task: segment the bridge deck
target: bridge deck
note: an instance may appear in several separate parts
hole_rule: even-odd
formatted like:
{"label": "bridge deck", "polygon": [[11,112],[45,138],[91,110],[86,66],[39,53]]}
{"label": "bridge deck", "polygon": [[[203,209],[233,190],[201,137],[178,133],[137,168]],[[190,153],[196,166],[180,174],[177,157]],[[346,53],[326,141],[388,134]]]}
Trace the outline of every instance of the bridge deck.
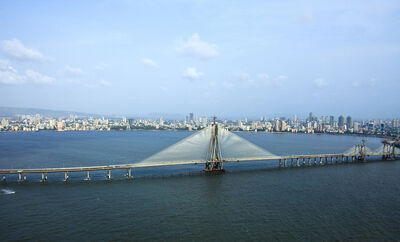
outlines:
{"label": "bridge deck", "polygon": [[[171,162],[149,163],[140,163],[125,164],[115,165],[93,166],[76,167],[56,168],[41,168],[19,169],[0,169],[0,174],[6,175],[4,174],[39,173],[50,173],[73,172],[94,171],[135,168],[154,167],[167,166],[178,165],[199,164],[203,164],[207,161],[201,160],[195,160],[197,161]],[[360,156],[357,154],[312,154],[308,155],[300,155],[280,156],[258,157],[253,157],[237,159],[227,159],[223,162],[231,162],[254,161],[277,160],[304,159],[322,158],[347,157],[353,157]],[[365,156],[376,156],[393,155],[393,153],[369,153]],[[400,155],[400,153],[396,153],[395,156]]]}

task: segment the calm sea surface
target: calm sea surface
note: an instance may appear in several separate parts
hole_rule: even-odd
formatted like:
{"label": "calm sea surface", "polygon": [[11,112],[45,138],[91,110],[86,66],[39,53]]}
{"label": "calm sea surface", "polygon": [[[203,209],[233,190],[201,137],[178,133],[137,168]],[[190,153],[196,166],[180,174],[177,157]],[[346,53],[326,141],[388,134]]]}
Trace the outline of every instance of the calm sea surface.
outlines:
{"label": "calm sea surface", "polygon": [[[170,240],[174,241],[199,240],[310,240],[314,241],[329,240],[350,240],[363,241],[400,240],[400,161],[373,162],[358,164],[332,165],[320,167],[278,169],[276,162],[229,163],[225,165],[227,173],[216,176],[205,176],[195,172],[204,168],[200,165],[135,169],[133,181],[124,179],[123,172],[113,171],[111,182],[105,180],[105,172],[93,172],[91,182],[83,181],[84,173],[71,173],[69,183],[62,182],[63,174],[49,174],[49,182],[39,183],[40,175],[28,175],[28,181],[18,184],[16,176],[7,176],[7,182],[0,183],[0,240]],[[138,162],[193,133],[189,132],[134,131],[130,132],[70,132],[0,133],[0,168],[19,168],[62,167],[118,164]],[[255,133],[237,133],[237,134],[277,155],[324,153],[340,153],[361,142],[362,138],[348,136]],[[380,146],[380,139],[368,138],[367,145],[373,150]]]}

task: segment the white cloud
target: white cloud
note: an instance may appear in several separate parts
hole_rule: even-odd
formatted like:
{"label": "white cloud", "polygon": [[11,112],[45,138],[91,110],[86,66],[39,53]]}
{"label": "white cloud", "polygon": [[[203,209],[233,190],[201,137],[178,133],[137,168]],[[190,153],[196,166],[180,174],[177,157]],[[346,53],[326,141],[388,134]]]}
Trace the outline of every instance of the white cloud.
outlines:
{"label": "white cloud", "polygon": [[20,74],[11,66],[7,64],[9,63],[2,61],[0,61],[0,83],[7,84],[20,84],[29,83],[44,84],[48,84],[53,83],[54,79],[53,78],[32,70],[26,70],[24,74]]}
{"label": "white cloud", "polygon": [[371,87],[375,87],[377,85],[378,81],[374,78],[370,78],[369,83],[369,84]]}
{"label": "white cloud", "polygon": [[261,73],[256,76],[260,79],[267,80],[271,79],[270,78],[270,76],[268,74],[264,73]]}
{"label": "white cloud", "polygon": [[104,86],[110,87],[111,85],[111,83],[103,79],[99,81],[101,82],[100,83]]}
{"label": "white cloud", "polygon": [[65,68],[63,70],[64,73],[69,75],[76,76],[80,76],[84,75],[84,71],[81,69],[77,67],[65,66]]}
{"label": "white cloud", "polygon": [[0,47],[3,52],[9,56],[19,60],[38,61],[42,61],[47,60],[50,58],[44,56],[44,55],[37,50],[24,46],[19,40],[14,38],[15,39],[8,40],[4,40],[0,42]]}
{"label": "white cloud", "polygon": [[190,56],[201,59],[209,59],[218,56],[218,53],[216,45],[201,40],[199,34],[196,33],[189,37],[187,41],[180,41],[178,48],[177,46],[177,51],[182,54]]}
{"label": "white cloud", "polygon": [[53,82],[54,80],[54,79],[48,76],[44,75],[32,70],[27,70],[25,73],[26,80],[29,82],[37,83],[42,84],[49,84]]}
{"label": "white cloud", "polygon": [[235,85],[231,82],[223,82],[222,85],[224,87],[227,89],[232,89]]}
{"label": "white cloud", "polygon": [[352,86],[355,87],[359,87],[360,85],[361,84],[357,81],[353,81],[355,82],[352,82]]}
{"label": "white cloud", "polygon": [[153,67],[158,67],[158,64],[153,60],[149,58],[144,58],[142,61],[142,63],[148,66]]}
{"label": "white cloud", "polygon": [[202,76],[205,74],[196,70],[196,69],[192,67],[188,67],[183,73],[183,75],[182,73],[183,78],[190,80],[196,80],[202,78]]}
{"label": "white cloud", "polygon": [[94,66],[93,68],[96,70],[102,70],[108,67],[108,66],[110,66],[105,63],[99,63],[99,64]]}
{"label": "white cloud", "polygon": [[323,78],[318,78],[313,81],[313,82],[317,87],[321,88],[327,86],[328,86],[328,82]]}

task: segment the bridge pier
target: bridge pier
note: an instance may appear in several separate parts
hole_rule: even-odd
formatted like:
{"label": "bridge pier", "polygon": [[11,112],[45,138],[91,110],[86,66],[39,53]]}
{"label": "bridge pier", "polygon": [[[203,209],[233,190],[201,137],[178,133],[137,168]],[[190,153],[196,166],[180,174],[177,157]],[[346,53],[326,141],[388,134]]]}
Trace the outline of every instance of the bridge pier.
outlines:
{"label": "bridge pier", "polygon": [[294,162],[293,158],[291,158],[291,167],[293,167],[293,162]]}
{"label": "bridge pier", "polygon": [[314,157],[314,164],[316,167],[317,163],[317,157]]}
{"label": "bridge pier", "polygon": [[304,156],[302,164],[304,166],[306,166],[306,158]]}
{"label": "bridge pier", "polygon": [[310,168],[311,164],[311,159],[312,158],[308,157],[308,165]]}
{"label": "bridge pier", "polygon": [[2,176],[2,181],[5,182],[6,180],[6,175],[4,173]]}
{"label": "bridge pier", "polygon": [[22,177],[22,173],[20,172],[18,172],[18,181],[21,182]]}
{"label": "bridge pier", "polygon": [[[131,176],[132,171],[131,170],[133,169],[129,168],[127,170],[127,175],[126,175],[128,179],[132,178],[132,174]],[[281,164],[281,159],[280,162]],[[281,165],[280,163],[279,166]]]}
{"label": "bridge pier", "polygon": [[323,157],[319,157],[319,165],[323,165],[322,158]]}
{"label": "bridge pier", "polygon": [[69,177],[68,175],[68,171],[67,171],[65,172],[64,173],[64,181],[67,182]]}
{"label": "bridge pier", "polygon": [[87,171],[87,175],[85,180],[88,181],[90,181],[91,177],[90,179],[90,171]]}
{"label": "bridge pier", "polygon": [[284,166],[286,169],[287,165],[287,159],[285,157],[284,162]]}
{"label": "bridge pier", "polygon": [[299,160],[299,158],[296,158],[297,167],[300,167]]}
{"label": "bridge pier", "polygon": [[47,174],[48,173],[42,172],[42,177],[41,182],[43,182],[47,181]]}
{"label": "bridge pier", "polygon": [[277,167],[281,168],[281,159],[279,159],[279,166]]}
{"label": "bridge pier", "polygon": [[107,179],[110,180],[111,180],[111,171],[109,168],[107,171]]}

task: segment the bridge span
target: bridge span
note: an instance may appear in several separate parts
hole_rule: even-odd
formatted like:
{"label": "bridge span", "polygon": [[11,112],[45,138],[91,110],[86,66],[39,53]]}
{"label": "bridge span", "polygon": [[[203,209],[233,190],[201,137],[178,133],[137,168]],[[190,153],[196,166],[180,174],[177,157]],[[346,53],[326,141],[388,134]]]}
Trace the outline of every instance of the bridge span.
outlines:
{"label": "bridge span", "polygon": [[[366,162],[368,157],[374,158],[376,160],[396,160],[400,159],[400,153],[386,152],[373,152],[375,153],[361,154],[320,154],[298,155],[280,156],[258,157],[252,157],[237,159],[226,159],[222,160],[223,163],[230,162],[263,161],[278,161],[278,168],[295,167],[305,167],[329,165],[348,163]],[[111,170],[126,170],[126,177],[129,179],[133,178],[133,169],[149,167],[155,167],[179,165],[207,164],[208,160],[192,160],[194,161],[189,161],[149,163],[137,163],[112,165],[94,166],[71,167],[61,168],[43,168],[21,169],[0,169],[3,181],[5,181],[7,175],[17,174],[19,183],[27,179],[27,174],[31,174],[38,173],[42,175],[41,181],[43,182],[47,181],[47,173],[64,173],[64,181],[68,181],[69,173],[76,172],[86,172],[85,180],[90,180],[90,172],[102,171],[106,171],[106,179],[111,180]]]}

